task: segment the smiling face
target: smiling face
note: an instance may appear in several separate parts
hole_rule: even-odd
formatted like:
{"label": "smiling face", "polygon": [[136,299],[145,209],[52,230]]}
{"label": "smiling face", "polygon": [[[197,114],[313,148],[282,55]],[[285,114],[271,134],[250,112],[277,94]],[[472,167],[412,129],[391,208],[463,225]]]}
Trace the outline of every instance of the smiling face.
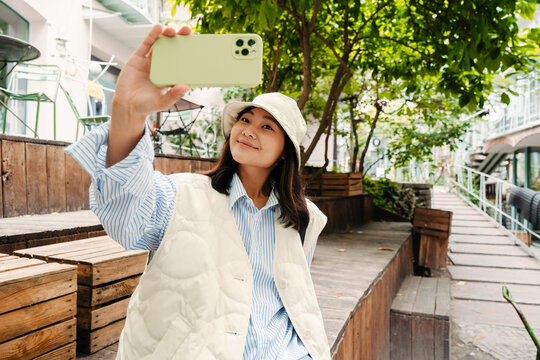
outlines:
{"label": "smiling face", "polygon": [[230,149],[233,157],[240,167],[245,166],[262,168],[271,170],[283,152],[285,140],[285,134],[283,130],[270,113],[261,108],[253,108],[242,115],[232,128],[230,136]]}

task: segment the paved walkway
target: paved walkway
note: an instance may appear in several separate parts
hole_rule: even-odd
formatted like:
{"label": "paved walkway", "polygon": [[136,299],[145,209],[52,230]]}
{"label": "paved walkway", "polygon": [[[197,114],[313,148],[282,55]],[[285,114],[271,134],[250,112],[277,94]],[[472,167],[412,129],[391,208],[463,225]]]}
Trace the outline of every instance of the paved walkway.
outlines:
{"label": "paved walkway", "polygon": [[540,335],[540,261],[529,254],[493,222],[479,211],[469,206],[455,195],[436,190],[433,199],[433,208],[453,211],[452,231],[450,239],[448,256],[449,260],[448,270],[452,281],[452,290],[451,311],[452,321],[451,332],[452,342],[451,359],[536,359],[536,349],[513,307],[502,297],[502,286],[506,285],[538,336]]}

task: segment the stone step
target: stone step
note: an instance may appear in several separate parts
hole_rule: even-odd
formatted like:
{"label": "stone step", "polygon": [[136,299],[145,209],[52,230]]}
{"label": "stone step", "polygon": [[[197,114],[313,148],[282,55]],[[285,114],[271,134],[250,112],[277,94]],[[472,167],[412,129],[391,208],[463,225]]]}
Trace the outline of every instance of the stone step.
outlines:
{"label": "stone step", "polygon": [[530,257],[525,257],[497,255],[466,254],[454,253],[449,253],[448,256],[454,265],[471,266],[497,268],[528,269],[529,270],[539,270],[538,275],[537,275],[540,279],[540,262],[534,258]]}
{"label": "stone step", "polygon": [[[503,284],[483,282],[455,281],[452,281],[451,293],[453,298],[467,300],[478,300],[500,302],[507,303],[502,294],[502,290]],[[540,286],[534,285],[525,285],[511,284],[507,286],[511,293],[515,302],[519,304],[540,305]]]}
{"label": "stone step", "polygon": [[537,270],[510,269],[486,267],[450,265],[447,268],[450,273],[452,280],[457,280],[483,282],[505,283],[509,284],[540,285],[540,272]]}
{"label": "stone step", "polygon": [[515,245],[505,245],[473,244],[457,243],[453,243],[449,245],[450,252],[455,253],[480,254],[489,255],[503,255],[507,256],[528,257],[529,255],[522,250],[519,246]]}

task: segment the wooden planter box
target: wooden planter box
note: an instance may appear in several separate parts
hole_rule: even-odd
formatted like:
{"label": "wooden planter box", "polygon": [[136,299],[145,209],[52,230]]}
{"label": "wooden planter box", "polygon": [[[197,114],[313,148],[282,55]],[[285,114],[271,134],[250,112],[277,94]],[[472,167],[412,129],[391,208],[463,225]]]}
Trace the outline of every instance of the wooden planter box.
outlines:
{"label": "wooden planter box", "polygon": [[414,231],[419,238],[419,244],[418,265],[429,269],[433,272],[438,270],[443,267],[446,267],[446,263],[448,248],[448,240],[451,232],[452,216],[453,212],[435,209],[430,209],[417,207],[414,212],[413,221]]}
{"label": "wooden planter box", "polygon": [[52,262],[66,263],[77,265],[77,281],[78,285],[77,310],[77,351],[90,354],[102,349],[118,341],[119,337],[124,325],[129,298],[138,284],[140,276],[143,272],[147,263],[148,251],[138,250],[127,251],[108,236],[100,237],[32,248],[16,251],[17,255],[25,256]]}
{"label": "wooden planter box", "polygon": [[323,173],[311,181],[312,174],[304,174],[305,181],[309,183],[307,189],[308,195],[321,196],[354,196],[362,194],[362,181],[363,175],[360,173]]}
{"label": "wooden planter box", "polygon": [[60,360],[75,359],[76,353],[76,294],[77,286],[76,281],[77,267],[71,265],[51,263],[36,259],[21,258],[0,253],[0,359],[55,359]]}

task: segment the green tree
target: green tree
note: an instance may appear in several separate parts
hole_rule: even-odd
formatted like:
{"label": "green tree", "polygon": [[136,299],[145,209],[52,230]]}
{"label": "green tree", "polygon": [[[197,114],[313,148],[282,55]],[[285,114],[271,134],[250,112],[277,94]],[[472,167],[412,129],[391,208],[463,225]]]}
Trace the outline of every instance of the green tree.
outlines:
{"label": "green tree", "polygon": [[[255,6],[252,2],[235,0],[175,0],[178,4],[183,3],[189,6],[193,14],[199,14],[199,31],[213,33],[258,32],[265,40],[264,82],[256,91],[281,91],[298,98],[298,106],[305,111],[311,109],[320,110],[318,130],[303,155],[302,164],[306,162],[323,133],[330,134],[337,106],[343,93],[353,76],[377,77],[379,84],[392,84],[395,80],[406,97],[412,97],[425,91],[459,99],[459,106],[474,110],[482,107],[493,88],[493,74],[513,71],[526,71],[536,63],[530,56],[537,52],[540,32],[534,31],[520,35],[517,23],[518,14],[530,18],[534,15],[536,0],[479,0],[459,1],[437,0],[423,1],[413,0],[361,1],[281,0],[265,0]],[[319,95],[324,92],[324,103],[321,109]]]}

